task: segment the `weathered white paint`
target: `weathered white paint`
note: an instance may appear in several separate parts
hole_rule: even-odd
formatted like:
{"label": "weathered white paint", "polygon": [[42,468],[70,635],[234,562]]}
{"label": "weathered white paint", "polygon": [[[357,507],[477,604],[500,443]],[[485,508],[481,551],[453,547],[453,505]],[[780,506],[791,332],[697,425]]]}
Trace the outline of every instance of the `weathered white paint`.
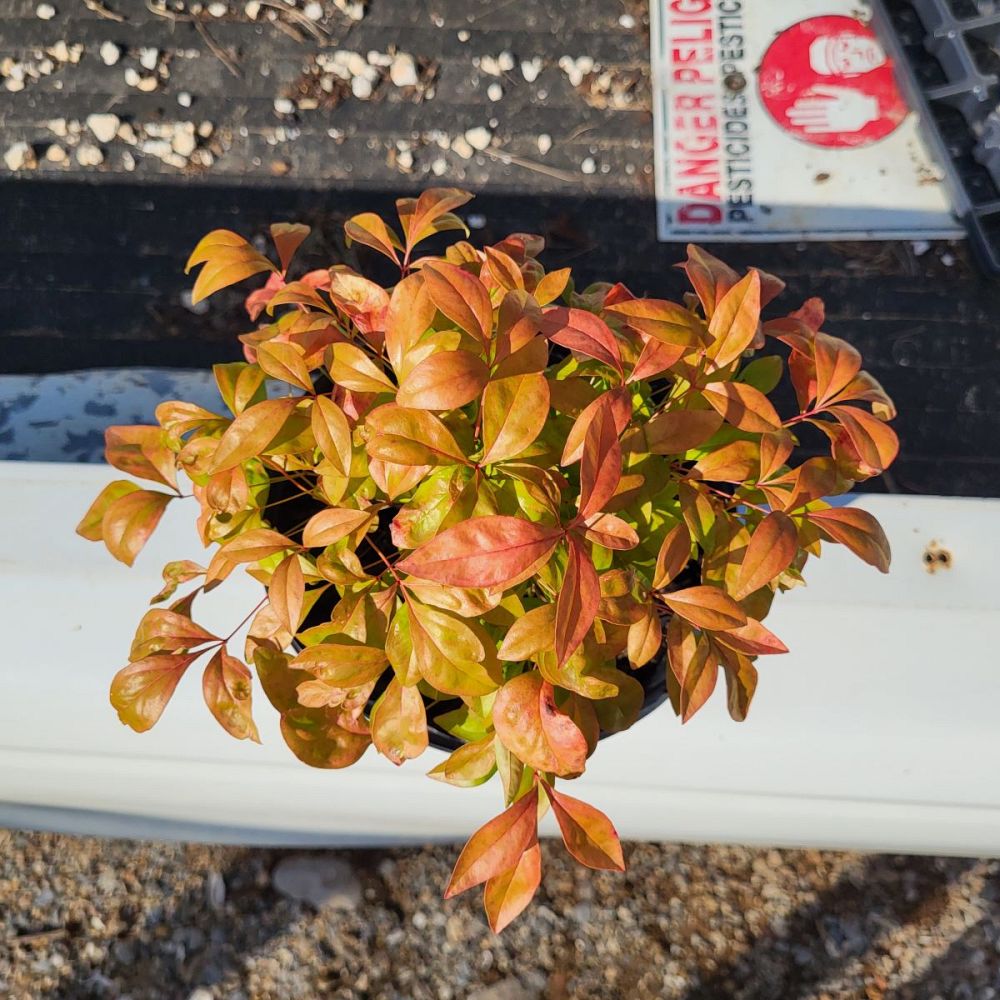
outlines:
{"label": "weathered white paint", "polygon": [[[810,566],[810,585],[779,598],[769,622],[793,653],[759,660],[762,684],[747,723],[729,721],[720,691],[704,713],[682,728],[667,707],[604,744],[572,791],[609,812],[624,837],[987,855],[1000,855],[1000,732],[995,721],[1000,675],[993,646],[1000,602],[1000,501],[867,495],[856,501],[882,519],[894,547],[894,571],[886,578],[834,546]],[[199,676],[191,672],[155,730],[139,737],[120,725],[106,701],[108,680],[123,663],[134,626],[159,583],[159,568],[167,559],[202,556],[182,502],[177,502],[132,571],[73,534],[74,524],[111,472],[104,466],[0,462],[0,520],[6,526],[0,560],[0,604],[5,642],[0,667],[0,825],[27,825],[74,831],[286,843],[369,843],[459,838],[499,809],[497,787],[456,790],[423,777],[439,756],[435,750],[399,770],[371,752],[349,771],[321,772],[302,767],[286,750],[262,695],[255,709],[265,745],[238,744],[221,731],[200,702]],[[258,599],[256,583],[238,577],[200,604],[199,620],[227,632]],[[921,557],[932,540],[953,553],[953,568],[928,574]]]}

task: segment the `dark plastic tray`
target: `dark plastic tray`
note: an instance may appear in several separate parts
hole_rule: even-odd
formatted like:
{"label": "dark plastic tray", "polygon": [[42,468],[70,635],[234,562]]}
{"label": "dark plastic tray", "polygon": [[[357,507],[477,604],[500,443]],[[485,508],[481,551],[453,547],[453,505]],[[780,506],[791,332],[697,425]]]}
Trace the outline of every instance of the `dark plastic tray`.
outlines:
{"label": "dark plastic tray", "polygon": [[942,169],[955,212],[962,219],[986,268],[1000,275],[1000,42],[1000,0],[873,0],[873,24],[896,67],[899,82],[911,106],[918,112],[925,140]]}

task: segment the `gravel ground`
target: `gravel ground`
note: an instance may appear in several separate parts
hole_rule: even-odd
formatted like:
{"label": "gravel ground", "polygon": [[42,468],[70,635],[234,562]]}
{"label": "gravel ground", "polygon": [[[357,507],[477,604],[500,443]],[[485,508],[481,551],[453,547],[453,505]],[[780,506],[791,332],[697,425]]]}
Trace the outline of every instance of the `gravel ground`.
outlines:
{"label": "gravel ground", "polygon": [[[591,998],[901,998],[990,998],[1000,995],[1000,862],[720,847],[682,847],[634,843],[625,847],[630,870],[623,876],[580,870],[556,844],[545,844],[545,882],[532,909],[499,938],[488,932],[474,892],[445,904],[439,897],[456,853],[450,846],[390,851],[295,852],[197,845],[141,843],[0,830],[0,994],[8,998],[178,998],[182,1000],[324,998],[499,1000]],[[327,900],[316,905],[289,897],[317,892]]]}

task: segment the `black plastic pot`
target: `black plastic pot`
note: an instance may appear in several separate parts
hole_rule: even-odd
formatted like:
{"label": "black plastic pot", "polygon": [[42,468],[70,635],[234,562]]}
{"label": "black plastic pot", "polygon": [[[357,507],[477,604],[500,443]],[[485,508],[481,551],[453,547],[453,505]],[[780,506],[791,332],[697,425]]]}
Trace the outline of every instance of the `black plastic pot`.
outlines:
{"label": "black plastic pot", "polygon": [[[305,521],[326,507],[320,501],[299,492],[296,487],[281,478],[271,482],[268,502],[264,510],[265,516],[274,529],[297,541],[301,541],[301,527]],[[651,662],[633,671],[625,658],[620,658],[617,666],[642,684],[645,696],[638,718],[646,716],[666,701],[666,652],[662,650]],[[461,699],[454,698],[433,702],[425,698],[428,715],[429,744],[449,753],[461,747],[464,742],[436,724],[435,718],[462,706]],[[307,614],[302,624],[303,630],[329,621],[338,599],[335,588],[330,587]],[[380,551],[390,556],[398,553],[392,541],[389,525],[393,511],[385,510],[373,538]],[[376,685],[367,705],[366,716],[370,715],[372,707],[391,679],[387,671]],[[692,584],[697,583],[698,571],[697,564],[692,564],[682,572],[682,578],[692,574]],[[293,640],[293,648],[298,652],[304,648],[297,640]],[[601,740],[615,734],[601,732]]]}

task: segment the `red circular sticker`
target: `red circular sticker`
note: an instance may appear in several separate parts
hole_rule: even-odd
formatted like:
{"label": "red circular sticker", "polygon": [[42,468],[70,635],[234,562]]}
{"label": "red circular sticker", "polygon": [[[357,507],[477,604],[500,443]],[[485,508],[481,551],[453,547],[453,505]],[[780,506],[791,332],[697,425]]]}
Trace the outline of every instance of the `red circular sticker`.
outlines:
{"label": "red circular sticker", "polygon": [[758,71],[758,83],[763,104],[780,127],[808,143],[825,147],[856,147],[876,142],[895,130],[909,111],[896,85],[891,62],[872,30],[855,18],[831,15],[812,18],[795,24],[778,35],[764,55]]}

